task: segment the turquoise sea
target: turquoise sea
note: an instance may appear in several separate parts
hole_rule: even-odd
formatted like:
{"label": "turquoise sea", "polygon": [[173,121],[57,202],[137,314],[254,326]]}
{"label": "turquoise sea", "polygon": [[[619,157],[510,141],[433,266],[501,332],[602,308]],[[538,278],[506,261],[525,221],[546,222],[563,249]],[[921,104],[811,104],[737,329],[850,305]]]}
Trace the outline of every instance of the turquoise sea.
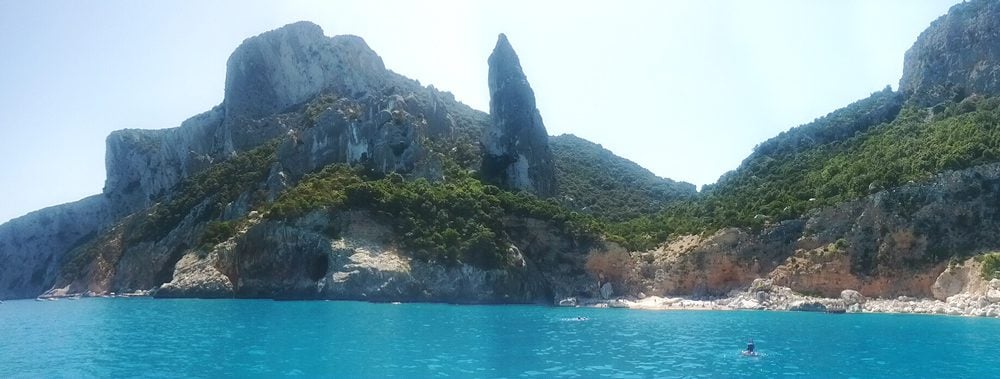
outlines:
{"label": "turquoise sea", "polygon": [[[856,314],[839,315],[779,312],[648,311],[527,306],[467,306],[432,304],[381,304],[321,301],[96,299],[48,301],[8,301],[0,305],[0,377],[406,377],[608,377],[631,378],[658,377],[962,377],[975,378],[1000,377],[1000,320],[935,316]],[[755,339],[761,357],[744,357],[739,354],[749,336]]]}

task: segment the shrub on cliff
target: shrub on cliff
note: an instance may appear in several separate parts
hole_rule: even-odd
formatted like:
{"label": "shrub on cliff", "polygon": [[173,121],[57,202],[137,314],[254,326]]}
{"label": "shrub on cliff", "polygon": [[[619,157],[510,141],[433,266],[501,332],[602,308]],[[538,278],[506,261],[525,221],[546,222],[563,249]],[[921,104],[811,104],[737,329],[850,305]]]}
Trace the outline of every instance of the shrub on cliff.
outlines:
{"label": "shrub on cliff", "polygon": [[235,221],[212,221],[207,224],[205,230],[200,240],[201,244],[209,246],[217,244],[227,240],[235,234],[237,222]]}
{"label": "shrub on cliff", "polygon": [[[211,198],[215,198],[211,208],[201,216],[203,220],[219,217],[225,205],[236,200],[241,194],[252,190],[266,178],[270,165],[276,158],[275,154],[277,141],[273,141],[252,150],[241,153],[225,161],[215,164],[183,181],[171,195],[153,207],[137,227],[137,231],[128,235],[131,242],[144,241],[155,241],[162,238],[190,213],[199,204]],[[252,202],[263,202],[262,198],[258,195]]]}
{"label": "shrub on cliff", "polygon": [[989,253],[977,257],[977,259],[981,264],[981,275],[984,279],[988,280],[1000,278],[1000,253]]}
{"label": "shrub on cliff", "polygon": [[692,184],[661,178],[639,165],[629,160],[618,156],[599,145],[576,136],[567,134],[549,138],[555,162],[556,177],[559,190],[556,198],[559,203],[570,208],[605,220],[622,221],[645,215],[650,215],[663,210],[671,203],[692,199],[697,195],[696,188]]}
{"label": "shrub on cliff", "polygon": [[283,219],[297,217],[311,210],[327,207],[337,207],[342,205],[346,199],[346,191],[348,187],[364,182],[362,170],[344,165],[330,165],[313,174],[307,175],[294,187],[282,193],[268,208],[265,213],[265,217],[272,219]]}

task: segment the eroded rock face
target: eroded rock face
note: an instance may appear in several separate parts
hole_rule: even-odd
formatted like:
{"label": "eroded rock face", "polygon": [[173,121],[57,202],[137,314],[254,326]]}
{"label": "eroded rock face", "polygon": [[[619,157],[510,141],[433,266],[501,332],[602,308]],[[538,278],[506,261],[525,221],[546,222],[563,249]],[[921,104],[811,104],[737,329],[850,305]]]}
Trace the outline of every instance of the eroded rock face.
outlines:
{"label": "eroded rock face", "polygon": [[347,163],[353,165],[363,165],[377,172],[386,173],[394,172],[407,173],[415,169],[426,151],[419,142],[427,127],[427,121],[420,116],[424,110],[416,105],[417,100],[413,97],[405,98],[399,95],[385,96],[369,96],[360,100],[344,98],[330,98],[318,106],[326,109],[316,115],[311,127],[296,132],[282,144],[279,150],[279,159],[284,170],[294,179],[332,163]]}
{"label": "eroded rock face", "polygon": [[[107,139],[108,151],[106,157],[108,175],[104,193],[73,202],[40,210],[0,225],[0,298],[18,298],[35,297],[51,289],[50,294],[100,292],[115,286],[111,282],[123,251],[121,230],[108,230],[126,215],[146,208],[188,175],[209,165],[211,159],[200,153],[210,150],[212,131],[219,121],[217,112],[211,111],[189,119],[179,128],[151,131],[125,130],[112,133]],[[87,256],[94,259],[85,262],[74,261],[73,251],[90,248],[99,251]],[[132,289],[147,289],[155,282],[158,272],[153,271]],[[147,270],[163,262],[139,259],[136,266]],[[64,269],[71,266],[74,273],[67,276]],[[135,271],[140,277],[145,271]]]}
{"label": "eroded rock face", "polygon": [[808,218],[783,222],[757,232],[737,228],[724,229],[709,237],[683,236],[675,239],[653,252],[654,261],[640,268],[648,293],[656,295],[721,295],[752,284],[755,278],[768,278],[776,285],[804,293],[836,298],[846,289],[852,289],[867,297],[894,297],[902,295],[944,299],[955,294],[968,291],[978,272],[973,262],[956,268],[948,268],[947,260],[954,256],[967,256],[1000,248],[1000,243],[993,237],[1000,233],[1000,164],[991,164],[960,171],[939,174],[928,183],[907,185],[818,211]]}
{"label": "eroded rock face", "polygon": [[973,93],[985,95],[1000,93],[1000,3],[990,0],[975,0],[954,5],[947,14],[934,21],[918,38],[912,47],[905,53],[904,70],[899,87],[901,91],[911,96],[920,105],[931,106],[943,101],[957,99]]}
{"label": "eroded rock face", "polygon": [[205,226],[204,219],[213,212],[214,199],[209,197],[191,208],[188,212],[172,229],[165,231],[165,235],[151,239],[136,239],[137,235],[143,226],[144,215],[134,214],[124,218],[114,225],[68,251],[67,258],[62,265],[56,267],[58,274],[52,289],[45,292],[46,296],[59,296],[88,293],[101,294],[112,292],[123,293],[152,289],[172,280],[178,263],[185,255],[194,251]]}
{"label": "eroded rock face", "polygon": [[298,22],[246,39],[228,59],[224,105],[227,117],[240,116],[255,118],[281,112],[291,106],[304,102],[325,89],[333,89],[341,93],[352,94],[380,87],[386,68],[382,61],[360,37],[346,35],[327,38],[319,26],[309,22]]}
{"label": "eroded rock face", "polygon": [[799,284],[808,283],[808,290],[831,295],[844,288],[853,288],[870,297],[893,297],[901,295],[928,297],[946,296],[953,286],[939,276],[947,267],[946,261],[952,256],[966,256],[1000,247],[993,236],[1000,232],[1000,166],[992,164],[959,171],[939,174],[929,183],[907,185],[894,189],[880,192],[866,198],[825,209],[810,218],[806,225],[807,234],[799,243],[830,251],[825,255],[837,264],[838,270],[821,269],[809,274],[811,266],[828,264],[816,258],[797,269],[788,270],[800,278]]}
{"label": "eroded rock face", "polygon": [[944,301],[953,296],[961,294],[986,295],[990,289],[990,284],[981,275],[981,263],[977,262],[973,257],[957,264],[949,265],[936,279],[931,288],[933,295],[935,299]]}
{"label": "eroded rock face", "polygon": [[[398,92],[415,91],[427,93],[412,81],[387,72],[381,59],[357,36],[326,37],[319,26],[306,22],[298,22],[248,39],[230,56],[227,66],[225,97],[222,105],[186,121],[178,128],[155,130],[123,130],[112,133],[107,140],[106,166],[108,174],[104,191],[124,214],[147,207],[187,177],[214,163],[288,133],[295,125],[289,120],[275,115],[301,104],[325,91],[361,97],[378,92],[391,83]],[[439,124],[447,122],[447,106],[441,106],[436,119]]]}
{"label": "eroded rock face", "polygon": [[235,295],[233,285],[229,278],[222,273],[212,262],[214,257],[202,257],[193,252],[186,255],[178,262],[171,282],[165,283],[156,292],[156,297],[165,298],[177,297],[188,298],[230,298]]}
{"label": "eroded rock face", "polygon": [[[443,175],[441,160],[427,157],[426,141],[459,138],[466,143],[476,140],[489,121],[488,115],[457,102],[452,95],[386,70],[380,58],[357,36],[324,37],[318,26],[299,22],[247,40],[230,58],[224,104],[184,121],[179,127],[159,130],[119,130],[107,137],[107,175],[103,195],[37,212],[0,227],[0,298],[34,297],[51,288],[54,293],[104,292],[125,289],[147,289],[170,280],[174,265],[191,251],[210,217],[196,208],[162,240],[122,243],[111,228],[130,214],[140,214],[157,202],[168,200],[180,183],[208,167],[279,137],[297,142],[280,147],[281,160],[273,165],[261,192],[270,201],[304,174],[333,163],[363,164],[378,172],[400,172],[435,180]],[[242,194],[237,201],[222,205],[222,220],[239,219],[249,212],[249,199],[257,195],[253,191]],[[96,261],[72,267],[73,272],[60,273],[69,250],[88,244],[96,251],[80,251]],[[326,93],[359,110],[355,115],[332,103],[308,110],[303,104],[318,98]],[[479,157],[478,145],[471,147],[470,156]],[[177,272],[187,272],[192,266],[186,265]]]}
{"label": "eroded rock face", "polygon": [[0,299],[34,297],[51,287],[54,283],[58,274],[58,264],[62,262],[67,251],[91,238],[101,229],[113,222],[113,215],[107,198],[101,195],[95,195],[76,202],[46,208],[12,220],[0,226]]}
{"label": "eroded rock face", "polygon": [[[376,216],[366,211],[333,212],[315,211],[298,219],[286,221],[257,221],[243,234],[219,245],[209,254],[188,253],[178,262],[172,281],[163,285],[156,296],[175,297],[251,297],[317,299],[345,299],[379,301],[428,301],[470,303],[550,303],[568,294],[566,283],[573,282],[562,276],[572,274],[553,267],[542,267],[537,260],[547,259],[539,248],[555,243],[567,246],[567,241],[538,241],[526,244],[525,240],[550,238],[543,234],[521,239],[521,248],[531,252],[532,258],[520,257],[522,264],[505,268],[485,269],[466,264],[448,266],[413,259],[395,244],[395,232]],[[572,256],[586,256],[583,252],[564,252]]]}
{"label": "eroded rock face", "polygon": [[228,151],[241,151],[284,133],[289,128],[278,122],[261,122],[263,117],[289,111],[324,92],[338,93],[350,98],[359,98],[378,93],[391,86],[396,78],[387,71],[380,57],[359,37],[347,35],[326,37],[319,26],[308,22],[298,22],[246,39],[228,59],[224,102],[225,118],[221,131],[229,145],[225,146]]}
{"label": "eroded rock face", "polygon": [[641,271],[648,284],[648,293],[656,295],[705,295],[716,296],[725,294],[735,289],[745,288],[759,278],[765,276],[793,253],[796,240],[801,233],[803,222],[794,219],[767,229],[758,234],[736,228],[724,229],[709,237],[683,236],[654,251],[654,262],[642,266]]}
{"label": "eroded rock face", "polygon": [[534,94],[521,67],[518,57],[509,43],[505,35],[501,34],[495,48],[489,58],[489,79],[491,126],[484,135],[482,142],[484,148],[483,173],[486,178],[506,188],[531,192],[541,197],[547,197],[555,194],[555,170],[546,130],[536,106]]}
{"label": "eroded rock face", "polygon": [[126,129],[112,132],[106,139],[106,178],[104,192],[119,214],[127,214],[149,206],[187,177],[211,165],[221,151],[216,134],[223,119],[223,111],[219,107],[186,120],[180,127],[167,129],[149,130]]}

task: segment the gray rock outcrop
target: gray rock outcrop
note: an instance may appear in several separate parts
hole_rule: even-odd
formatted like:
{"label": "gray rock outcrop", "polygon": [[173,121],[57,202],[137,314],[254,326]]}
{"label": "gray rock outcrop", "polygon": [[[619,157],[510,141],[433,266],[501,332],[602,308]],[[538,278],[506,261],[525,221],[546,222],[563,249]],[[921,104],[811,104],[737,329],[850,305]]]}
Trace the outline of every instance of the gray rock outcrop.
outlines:
{"label": "gray rock outcrop", "polygon": [[1000,93],[1000,2],[992,0],[973,0],[953,6],[947,14],[937,19],[920,35],[915,43],[905,54],[903,75],[899,87],[900,91],[911,96],[916,103],[925,106],[932,106],[943,101],[956,100],[973,93],[988,95]]}
{"label": "gray rock outcrop", "polygon": [[51,287],[58,276],[59,265],[63,263],[67,251],[91,238],[101,229],[113,222],[114,218],[107,198],[101,195],[95,195],[76,202],[46,208],[12,220],[0,226],[0,300],[4,299],[34,297]]}
{"label": "gray rock outcrop", "polygon": [[107,176],[104,192],[125,213],[145,208],[152,204],[184,179],[218,161],[258,146],[276,137],[284,135],[293,127],[280,118],[269,117],[303,103],[326,90],[360,97],[379,90],[393,77],[394,83],[409,84],[400,77],[393,76],[386,70],[382,61],[358,36],[325,37],[320,26],[307,22],[298,22],[247,39],[236,49],[227,62],[226,86],[222,105],[185,121],[180,127],[160,130],[122,130],[114,132],[108,137],[106,158]]}
{"label": "gray rock outcrop", "polygon": [[236,49],[227,62],[226,84],[224,105],[227,117],[240,116],[258,118],[283,111],[292,106],[302,103],[326,89],[360,98],[362,93],[380,87],[385,80],[386,69],[380,57],[371,50],[361,38],[348,35],[326,37],[319,26],[309,22],[297,22],[247,39]]}
{"label": "gray rock outcrop", "polygon": [[346,163],[354,165],[364,165],[378,172],[384,173],[395,172],[406,173],[414,171],[426,151],[420,143],[422,132],[426,127],[426,121],[420,117],[422,110],[416,103],[416,99],[412,97],[408,99],[398,95],[386,96],[369,96],[359,100],[340,98],[321,101],[323,110],[316,115],[311,127],[296,132],[279,147],[279,157],[282,167],[293,180],[332,163]]}
{"label": "gray rock outcrop", "polygon": [[995,303],[1000,303],[1000,279],[995,278],[990,280],[987,284],[988,284],[988,288],[986,293],[986,297],[988,301]]}
{"label": "gray rock outcrop", "polygon": [[610,282],[606,282],[602,286],[601,285],[599,290],[600,296],[603,299],[609,299],[613,297],[615,293],[612,285]]}
{"label": "gray rock outcrop", "polygon": [[223,118],[223,110],[217,107],[182,122],[180,127],[156,130],[125,129],[113,132],[106,138],[106,179],[103,191],[119,214],[127,214],[150,206],[185,178],[211,165],[220,155],[220,142],[216,135]]}
{"label": "gray rock outcrop", "polygon": [[813,312],[827,312],[827,305],[820,301],[808,300],[802,300],[800,301],[796,301],[790,304],[788,310],[792,311]]}
{"label": "gray rock outcrop", "polygon": [[506,188],[527,191],[541,197],[548,197],[555,193],[555,170],[547,133],[536,105],[534,94],[522,69],[517,55],[504,35],[500,34],[496,46],[488,60],[489,71],[490,111],[492,124],[485,133],[482,141],[484,153],[482,170],[485,178]]}
{"label": "gray rock outcrop", "polygon": [[[202,259],[196,254],[187,254],[178,262],[171,282],[165,283],[155,292],[155,296],[161,298],[184,297],[209,298],[232,298],[235,294],[233,285],[229,278],[217,269],[214,265],[210,264],[211,259]],[[217,259],[216,255],[211,258]]]}
{"label": "gray rock outcrop", "polygon": [[857,290],[846,289],[841,292],[841,298],[848,306],[856,304],[862,304],[865,300],[864,296],[860,293]]}
{"label": "gray rock outcrop", "polygon": [[[366,211],[331,212],[315,211],[300,218],[287,221],[273,221],[254,219],[245,232],[217,246],[209,254],[189,253],[177,262],[177,269],[171,281],[162,285],[156,297],[250,297],[316,299],[346,299],[376,301],[430,301],[464,303],[548,303],[569,293],[556,287],[555,282],[570,282],[556,268],[542,266],[523,255],[516,258],[524,263],[510,267],[487,269],[466,264],[447,265],[410,258],[395,245],[395,232],[378,216]],[[526,250],[549,250],[543,245],[522,245]],[[550,226],[533,230],[553,230]]]}

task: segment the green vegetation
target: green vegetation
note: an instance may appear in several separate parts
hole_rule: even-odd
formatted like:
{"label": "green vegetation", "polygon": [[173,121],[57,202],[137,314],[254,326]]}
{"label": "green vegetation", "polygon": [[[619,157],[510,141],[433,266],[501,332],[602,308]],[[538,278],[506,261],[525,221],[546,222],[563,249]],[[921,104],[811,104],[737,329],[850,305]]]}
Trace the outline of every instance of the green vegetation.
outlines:
{"label": "green vegetation", "polygon": [[849,246],[849,242],[842,238],[839,238],[833,245],[833,249],[838,251],[842,251],[846,250]]}
{"label": "green vegetation", "polygon": [[552,202],[539,199],[527,194],[503,191],[496,187],[484,184],[466,173],[451,171],[444,182],[432,183],[424,179],[406,181],[395,173],[382,178],[366,176],[362,171],[342,165],[332,165],[304,179],[277,199],[265,216],[271,219],[281,219],[299,216],[311,210],[322,208],[365,209],[384,215],[397,231],[402,245],[412,252],[417,259],[453,264],[460,262],[491,268],[509,264],[506,219],[512,216],[541,219],[581,240],[598,237],[601,232],[601,224],[589,217],[570,211]]}
{"label": "green vegetation", "polygon": [[[859,161],[857,156],[863,142],[886,131],[887,126],[877,124],[893,120],[899,110],[899,97],[887,89],[832,113],[811,123],[790,130],[759,145],[737,170],[726,174],[716,184],[705,186],[702,210],[717,225],[752,226],[797,217],[810,208],[856,198],[867,193],[871,181],[865,181],[883,165]],[[852,167],[832,167],[830,160],[836,160]],[[838,173],[854,173],[851,177],[833,177]]]}
{"label": "green vegetation", "polygon": [[[888,117],[897,99],[893,94],[883,91],[809,124],[791,130],[762,144],[738,169],[723,176],[717,184],[706,186],[695,201],[667,204],[661,212],[608,226],[612,235],[617,235],[631,249],[648,249],[676,234],[701,233],[728,226],[759,227],[765,224],[799,217],[809,210],[859,198],[877,191],[913,182],[926,181],[936,173],[1000,161],[1000,98],[970,97],[960,102],[941,105],[934,110],[906,107],[890,122],[868,125]],[[902,210],[909,209],[908,204],[899,204]]]}
{"label": "green vegetation", "polygon": [[1000,279],[1000,253],[990,253],[978,256],[977,255],[976,260],[981,263],[981,275],[985,280]]}
{"label": "green vegetation", "polygon": [[331,165],[314,174],[307,175],[294,187],[282,193],[268,209],[264,217],[271,219],[286,219],[300,216],[312,210],[322,208],[343,206],[347,198],[346,192],[348,188],[363,182],[363,171],[358,168],[352,168],[345,165]]}
{"label": "green vegetation", "polygon": [[567,207],[584,212],[608,221],[622,221],[662,211],[670,203],[694,198],[697,193],[694,185],[661,178],[635,163],[615,155],[601,146],[572,135],[563,135],[549,138],[556,166],[556,175],[559,191],[557,201]]}
{"label": "green vegetation", "polygon": [[131,242],[146,241],[155,241],[161,239],[192,211],[195,206],[214,196],[215,202],[201,219],[209,219],[218,217],[226,204],[235,200],[241,194],[254,188],[266,178],[271,163],[276,159],[275,155],[277,140],[243,153],[214,165],[192,176],[181,183],[171,196],[153,207],[143,221],[138,224],[136,232],[128,234]]}
{"label": "green vegetation", "polygon": [[874,93],[867,98],[855,102],[843,108],[837,110],[808,124],[793,128],[763,142],[756,146],[753,152],[744,162],[744,167],[764,157],[778,158],[827,144],[846,140],[877,125],[892,121],[902,109],[903,99],[901,95],[894,92],[887,86],[881,91]]}
{"label": "green vegetation", "polygon": [[796,217],[811,208],[856,199],[882,189],[894,187],[912,181],[924,181],[940,171],[960,169],[997,161],[1000,157],[1000,113],[996,99],[980,100],[972,99],[949,107],[944,113],[932,116],[925,109],[905,108],[893,122],[881,125],[839,142],[833,142],[807,150],[780,155],[778,159],[760,159],[744,164],[738,173],[707,190],[708,198],[722,206],[714,209],[714,216],[725,224],[751,226],[758,214],[775,221]]}
{"label": "green vegetation", "polygon": [[[886,124],[896,118],[902,106],[902,97],[887,88],[808,124],[794,128],[760,144],[738,169],[723,176],[717,184],[706,186],[702,194],[695,193],[693,186],[659,178],[634,163],[618,157],[597,145],[573,136],[559,136],[550,140],[556,160],[561,204],[589,213],[608,222],[604,229],[609,238],[633,250],[649,249],[673,235],[708,232],[727,226],[759,227],[767,223],[798,217],[809,209],[859,197],[867,193],[870,183],[864,182],[862,191],[825,193],[840,182],[823,181],[828,159],[840,158],[844,164],[854,163],[861,142],[881,133]],[[854,172],[880,166],[867,162],[840,170]],[[838,180],[851,180],[856,184],[868,177],[862,175]],[[902,178],[881,178],[886,183],[901,183]]]}
{"label": "green vegetation", "polygon": [[236,231],[237,223],[236,221],[211,221],[206,226],[205,231],[200,240],[202,246],[211,246],[225,241],[234,235]]}
{"label": "green vegetation", "polygon": [[[643,168],[592,143],[570,135],[551,138],[560,193],[553,201],[504,191],[475,179],[479,163],[474,128],[458,127],[449,135],[423,139],[428,159],[439,163],[445,174],[443,181],[407,180],[396,174],[381,177],[361,169],[334,164],[306,177],[266,207],[265,218],[291,219],[316,209],[366,209],[385,216],[397,231],[402,245],[420,259],[450,263],[463,262],[489,267],[506,264],[511,216],[542,219],[578,238],[596,238],[599,234],[632,250],[649,249],[675,235],[703,233],[731,226],[758,228],[766,224],[799,217],[812,209],[856,199],[879,190],[928,179],[936,173],[1000,161],[1000,98],[973,97],[928,109],[903,106],[901,96],[887,89],[800,127],[792,129],[759,145],[741,166],[698,194],[691,185],[659,178]],[[274,158],[274,143],[216,165],[184,182],[172,197],[154,207],[130,238],[149,242],[160,238],[200,203],[207,200],[215,204],[199,221],[216,219],[225,205],[263,181]],[[216,221],[207,227],[201,243],[217,243],[232,235],[235,225]],[[312,102],[305,111],[312,117],[336,101],[330,96]],[[846,250],[846,241],[837,241],[831,249]]]}

